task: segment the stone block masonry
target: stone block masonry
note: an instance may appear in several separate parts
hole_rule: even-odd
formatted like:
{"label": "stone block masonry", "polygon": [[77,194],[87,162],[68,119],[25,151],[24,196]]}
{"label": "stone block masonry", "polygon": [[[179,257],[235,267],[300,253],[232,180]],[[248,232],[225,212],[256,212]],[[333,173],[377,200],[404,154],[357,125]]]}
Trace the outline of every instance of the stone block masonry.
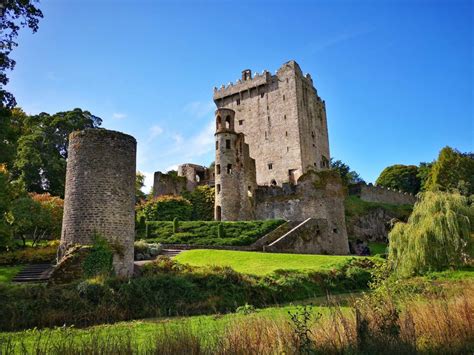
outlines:
{"label": "stone block masonry", "polygon": [[83,131],[73,132],[70,136],[66,179],[63,222],[61,240],[59,251],[59,260],[63,257],[67,249],[76,244],[83,245],[92,244],[94,234],[101,235],[114,245],[117,252],[114,256],[113,264],[116,275],[123,277],[131,277],[133,270],[135,221],[134,216],[135,192],[136,157],[136,140],[131,136],[118,132],[100,129],[88,129]]}

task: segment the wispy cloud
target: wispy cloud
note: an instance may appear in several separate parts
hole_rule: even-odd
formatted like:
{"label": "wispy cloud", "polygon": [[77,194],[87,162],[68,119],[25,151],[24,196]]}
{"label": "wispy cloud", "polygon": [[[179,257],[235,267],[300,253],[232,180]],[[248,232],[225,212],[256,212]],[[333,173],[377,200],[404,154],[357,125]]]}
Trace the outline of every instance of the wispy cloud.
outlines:
{"label": "wispy cloud", "polygon": [[207,102],[197,101],[193,101],[184,106],[183,111],[191,116],[198,118],[201,118],[207,115],[213,111],[215,107],[214,103],[211,101]]}
{"label": "wispy cloud", "polygon": [[112,114],[112,117],[117,120],[125,119],[128,116],[124,113],[117,112]]}
{"label": "wispy cloud", "polygon": [[150,139],[154,139],[155,138],[163,133],[163,130],[161,126],[157,125],[153,125],[150,129],[150,136],[149,134]]}

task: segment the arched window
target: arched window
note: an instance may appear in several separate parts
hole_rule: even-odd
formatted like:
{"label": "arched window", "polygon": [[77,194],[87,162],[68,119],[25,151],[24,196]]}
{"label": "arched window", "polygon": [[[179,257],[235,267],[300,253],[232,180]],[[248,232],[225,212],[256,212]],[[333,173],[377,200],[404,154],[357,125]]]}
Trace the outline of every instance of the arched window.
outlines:
{"label": "arched window", "polygon": [[216,119],[216,130],[220,130],[222,126],[222,120],[220,116],[218,115]]}
{"label": "arched window", "polygon": [[227,129],[231,129],[231,118],[230,116],[226,116],[225,123],[225,128]]}
{"label": "arched window", "polygon": [[274,186],[278,185],[277,184],[276,180],[274,179],[271,180],[271,185]]}

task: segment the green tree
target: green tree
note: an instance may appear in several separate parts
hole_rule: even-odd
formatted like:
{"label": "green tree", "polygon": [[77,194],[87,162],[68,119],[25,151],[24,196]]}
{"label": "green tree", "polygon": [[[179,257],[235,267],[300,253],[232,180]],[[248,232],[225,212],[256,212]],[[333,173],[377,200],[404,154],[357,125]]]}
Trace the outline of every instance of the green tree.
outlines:
{"label": "green tree", "polygon": [[192,220],[214,220],[214,209],[215,193],[215,189],[206,185],[195,187],[194,191],[190,192],[187,191],[183,193],[183,197],[184,197],[190,201],[192,205]]}
{"label": "green tree", "polygon": [[16,154],[12,171],[12,178],[30,192],[43,193],[47,192],[53,195],[63,197],[66,168],[66,161],[68,153],[69,134],[76,130],[80,130],[88,128],[98,128],[103,121],[98,117],[93,115],[89,112],[77,108],[71,111],[61,112],[51,115],[44,113],[37,115],[24,117],[21,123],[22,131],[17,143]]}
{"label": "green tree", "polygon": [[175,218],[177,218],[181,221],[188,221],[192,219],[192,215],[193,209],[190,201],[181,196],[165,195],[154,198],[142,203],[136,207],[136,219],[139,221],[144,219],[146,221],[171,221]]}
{"label": "green tree", "polygon": [[407,223],[397,223],[389,235],[389,259],[396,273],[401,276],[410,276],[416,274],[422,274],[426,272],[442,270],[451,267],[459,267],[469,262],[472,257],[472,247],[474,232],[474,207],[470,202],[468,198],[457,193],[433,192],[428,191],[422,194]]}
{"label": "green tree", "polygon": [[426,186],[428,190],[435,191],[458,191],[464,195],[469,195],[474,194],[474,158],[472,153],[462,153],[450,147],[445,147],[440,152],[437,160],[432,166]]}
{"label": "green tree", "polygon": [[361,182],[363,182],[363,180],[359,175],[358,173],[352,170],[351,169],[348,165],[344,163],[340,160],[334,160],[334,158],[331,158],[330,165],[331,169],[337,171],[345,185],[353,184]]}
{"label": "green tree", "polygon": [[11,230],[10,226],[7,222],[11,199],[11,194],[8,179],[9,181],[8,172],[6,169],[5,165],[0,165],[0,250],[4,250],[8,248],[11,243]]}
{"label": "green tree", "polygon": [[10,56],[12,49],[18,45],[16,41],[20,28],[26,26],[31,29],[34,34],[38,29],[39,19],[43,17],[42,11],[34,5],[39,2],[35,0],[2,0],[0,7],[0,106],[4,106],[12,108],[16,105],[16,101],[13,95],[3,88],[9,81],[5,71],[14,69],[16,62]]}
{"label": "green tree", "polygon": [[421,162],[418,168],[418,172],[417,176],[420,181],[420,191],[426,191],[427,189],[427,184],[432,167],[434,163],[431,163]]}
{"label": "green tree", "polygon": [[377,179],[375,184],[382,186],[393,189],[399,190],[413,194],[417,194],[420,190],[421,181],[418,175],[418,167],[413,165],[405,165],[397,164],[385,168]]}
{"label": "green tree", "polygon": [[142,190],[145,185],[145,175],[138,171],[136,172],[135,189],[135,196],[136,202],[138,202],[146,199],[146,195]]}

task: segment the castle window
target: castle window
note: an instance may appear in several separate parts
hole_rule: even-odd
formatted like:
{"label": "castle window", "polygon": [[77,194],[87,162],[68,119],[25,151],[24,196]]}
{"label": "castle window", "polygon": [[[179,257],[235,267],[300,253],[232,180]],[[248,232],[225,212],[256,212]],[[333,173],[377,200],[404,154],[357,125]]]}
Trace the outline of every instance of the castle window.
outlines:
{"label": "castle window", "polygon": [[268,163],[268,169],[271,170],[273,169],[273,164],[272,163]]}
{"label": "castle window", "polygon": [[226,129],[230,129],[231,127],[230,128],[231,124],[231,120],[230,116],[227,116],[225,122],[225,127]]}
{"label": "castle window", "polygon": [[261,94],[261,98],[263,98],[265,94],[265,93],[262,92]]}
{"label": "castle window", "polygon": [[221,219],[222,210],[221,206],[216,206],[216,208],[215,219],[218,221],[222,220]]}
{"label": "castle window", "polygon": [[287,138],[288,136],[288,132],[286,130],[285,135]]}
{"label": "castle window", "polygon": [[276,180],[274,179],[271,180],[271,185],[274,186],[278,185],[277,184]]}
{"label": "castle window", "polygon": [[313,139],[315,138],[315,134],[313,130],[311,134]]}
{"label": "castle window", "polygon": [[226,140],[226,149],[230,149],[231,147],[231,140]]}
{"label": "castle window", "polygon": [[219,194],[221,190],[221,185],[219,184],[217,184],[216,187],[217,194]]}
{"label": "castle window", "polygon": [[265,139],[268,139],[268,135],[266,130],[265,133]]}
{"label": "castle window", "polygon": [[237,99],[236,101],[237,105],[240,105],[240,99]]}
{"label": "castle window", "polygon": [[227,174],[232,174],[232,164],[228,164],[227,167]]}
{"label": "castle window", "polygon": [[216,174],[219,175],[221,171],[220,164],[217,164],[216,167]]}
{"label": "castle window", "polygon": [[216,143],[216,150],[218,150],[219,144],[219,142],[218,141],[214,142]]}
{"label": "castle window", "polygon": [[284,117],[285,121],[287,118],[285,114]]}
{"label": "castle window", "polygon": [[269,125],[271,123],[270,120],[270,116],[268,116],[267,118]]}
{"label": "castle window", "polygon": [[287,152],[289,152],[289,147],[287,147]]}
{"label": "castle window", "polygon": [[217,116],[216,121],[216,130],[220,130],[222,125],[222,120],[220,116]]}
{"label": "castle window", "polygon": [[239,125],[243,125],[244,120],[239,120]]}
{"label": "castle window", "polygon": [[285,95],[283,95],[283,101],[285,101]]}

